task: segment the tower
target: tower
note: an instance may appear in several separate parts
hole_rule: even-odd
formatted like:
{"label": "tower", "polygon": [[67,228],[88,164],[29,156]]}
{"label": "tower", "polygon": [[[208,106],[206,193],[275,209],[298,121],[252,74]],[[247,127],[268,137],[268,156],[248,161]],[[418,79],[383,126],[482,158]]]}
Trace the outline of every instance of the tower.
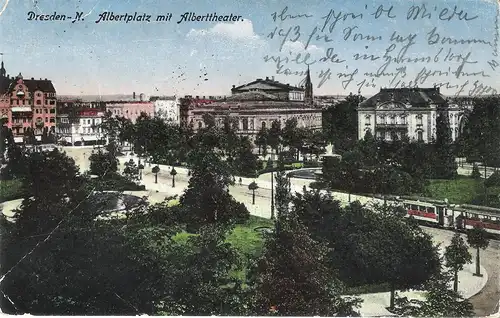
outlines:
{"label": "tower", "polygon": [[2,57],[1,65],[0,70],[0,77],[6,77],[6,71],[4,67],[3,57],[3,53],[0,53],[0,54]]}
{"label": "tower", "polygon": [[311,80],[309,66],[308,66],[305,84],[305,91],[304,100],[306,103],[307,104],[312,104],[313,102],[313,86]]}

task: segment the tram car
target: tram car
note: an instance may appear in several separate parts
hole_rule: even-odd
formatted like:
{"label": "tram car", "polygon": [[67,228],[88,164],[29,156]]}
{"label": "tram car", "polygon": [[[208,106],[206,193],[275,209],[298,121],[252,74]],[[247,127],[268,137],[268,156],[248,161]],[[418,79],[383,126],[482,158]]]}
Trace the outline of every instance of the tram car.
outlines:
{"label": "tram car", "polygon": [[492,234],[500,236],[500,209],[480,206],[470,205],[464,205],[452,208],[456,216],[455,219],[455,225],[456,229],[471,229],[476,226],[482,227],[488,232]]}
{"label": "tram car", "polygon": [[449,229],[466,230],[471,229],[476,226],[481,226],[489,233],[500,237],[500,209],[465,204],[461,205],[450,205],[447,200],[440,200],[417,197],[400,197],[395,199],[407,212],[408,217],[412,216],[417,220],[427,225],[436,226]]}

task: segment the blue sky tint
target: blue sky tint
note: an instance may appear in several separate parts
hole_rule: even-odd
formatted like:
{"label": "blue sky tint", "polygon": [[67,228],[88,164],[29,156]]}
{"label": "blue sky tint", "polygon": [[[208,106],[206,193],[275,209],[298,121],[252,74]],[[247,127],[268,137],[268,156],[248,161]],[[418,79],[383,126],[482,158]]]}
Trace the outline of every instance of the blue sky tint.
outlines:
{"label": "blue sky tint", "polygon": [[[148,94],[188,94],[197,95],[228,94],[232,86],[268,76],[286,83],[298,84],[304,76],[277,74],[277,63],[263,61],[265,56],[294,58],[300,52],[302,58],[307,53],[316,94],[345,94],[357,92],[362,81],[375,83],[377,87],[363,87],[361,93],[369,95],[377,91],[380,86],[402,85],[400,81],[407,83],[425,68],[435,75],[419,83],[419,87],[449,82],[450,89],[442,88],[447,93],[453,93],[468,80],[461,94],[466,94],[480,83],[484,88],[500,89],[500,59],[495,55],[498,50],[498,28],[496,24],[498,2],[470,0],[452,1],[334,1],[224,0],[210,1],[124,0],[10,0],[0,19],[0,47],[8,73],[12,76],[21,72],[25,77],[46,78],[52,79],[59,94],[107,94],[141,92]],[[415,42],[404,55],[408,58],[431,57],[432,61],[413,63],[407,61],[391,62],[385,74],[401,72],[398,78],[389,75],[376,77],[364,75],[365,72],[376,74],[384,63],[384,53],[391,44],[390,38],[394,31],[403,38],[415,33]],[[176,23],[184,12],[228,14],[241,15],[245,21],[224,23],[210,22],[190,22]],[[106,11],[121,14],[137,12],[151,14],[151,22],[94,22]],[[39,14],[65,14],[74,18],[76,12],[84,12],[85,21],[26,21],[29,10]],[[490,43],[440,44],[428,45],[427,34],[435,27],[441,37],[468,40],[474,39]],[[407,19],[407,11],[413,5],[425,5],[432,18]],[[289,15],[307,14],[311,17],[273,21],[272,12],[280,13],[287,6]],[[321,33],[325,16],[331,11],[333,16],[340,14],[340,19],[330,34],[328,25]],[[307,70],[307,65],[289,61],[280,70],[288,69],[293,73]],[[357,61],[352,58],[355,53],[379,56],[377,61]],[[450,73],[462,64],[464,73],[485,72],[474,76],[456,76]],[[276,28],[283,34],[292,29],[280,52],[283,37],[276,34],[272,39],[268,35]],[[174,14],[171,22],[154,22],[157,14]],[[321,61],[330,49],[342,62]],[[381,4],[385,10],[393,6],[390,19],[388,12],[381,11],[378,20],[372,15]],[[383,38],[378,40],[353,39],[356,33]],[[450,17],[456,6],[456,14],[448,21],[439,19],[439,14],[444,8],[449,11],[441,18]],[[304,46],[315,27],[319,27],[306,52]],[[327,74],[330,69],[331,76],[320,85],[320,73]],[[446,62],[442,61],[450,48],[455,57]],[[405,43],[397,43],[392,55],[396,56]],[[354,28],[350,38],[343,39],[349,27]],[[354,19],[348,13],[363,14],[363,18]],[[436,63],[433,58],[441,48],[442,52]],[[292,35],[300,26],[300,37]],[[470,51],[467,61],[476,63],[461,63]],[[357,70],[350,83],[345,82]],[[330,42],[324,42],[324,35],[328,36]],[[404,66],[406,76],[401,78]],[[464,12],[471,21],[464,19]]]}

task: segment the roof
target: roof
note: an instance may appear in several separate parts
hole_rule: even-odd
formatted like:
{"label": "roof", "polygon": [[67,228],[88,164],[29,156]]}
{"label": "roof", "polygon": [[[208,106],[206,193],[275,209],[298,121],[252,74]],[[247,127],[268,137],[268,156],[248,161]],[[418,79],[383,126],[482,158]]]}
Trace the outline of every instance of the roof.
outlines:
{"label": "roof", "polygon": [[274,95],[260,91],[246,91],[248,92],[238,93],[227,97],[226,100],[231,101],[242,101],[261,100],[277,100],[278,98]]}
{"label": "roof", "polygon": [[382,88],[380,92],[360,103],[359,107],[366,108],[371,108],[383,103],[393,101],[408,104],[414,107],[428,107],[429,103],[438,104],[443,104],[447,103],[446,97],[440,93],[439,88]]}
{"label": "roof", "polygon": [[[33,92],[39,90],[43,92],[50,93],[57,93],[53,85],[51,80],[43,79],[38,80],[32,79],[23,79],[23,82],[27,87],[30,92]],[[13,85],[17,83],[18,78],[14,78],[0,77],[0,94],[4,94],[13,89]]]}
{"label": "roof", "polygon": [[47,79],[43,80],[27,79],[23,79],[23,83],[28,87],[29,91],[33,92],[39,90],[43,92],[50,93],[56,93],[56,91],[53,85],[51,80],[47,80]]}
{"label": "roof", "polygon": [[297,91],[302,91],[305,89],[281,83],[271,79],[267,78],[265,79],[258,79],[254,81],[237,87],[233,87],[231,91],[238,91],[259,90],[274,90]]}

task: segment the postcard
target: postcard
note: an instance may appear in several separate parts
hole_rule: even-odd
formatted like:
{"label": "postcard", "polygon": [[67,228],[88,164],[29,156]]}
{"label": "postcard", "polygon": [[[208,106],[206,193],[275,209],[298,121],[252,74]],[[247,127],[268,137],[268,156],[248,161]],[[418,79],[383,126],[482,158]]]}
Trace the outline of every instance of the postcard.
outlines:
{"label": "postcard", "polygon": [[6,314],[60,315],[345,316],[487,316],[499,313],[500,165],[500,2],[496,0],[374,1],[266,0],[0,0],[0,207],[0,306]]}

